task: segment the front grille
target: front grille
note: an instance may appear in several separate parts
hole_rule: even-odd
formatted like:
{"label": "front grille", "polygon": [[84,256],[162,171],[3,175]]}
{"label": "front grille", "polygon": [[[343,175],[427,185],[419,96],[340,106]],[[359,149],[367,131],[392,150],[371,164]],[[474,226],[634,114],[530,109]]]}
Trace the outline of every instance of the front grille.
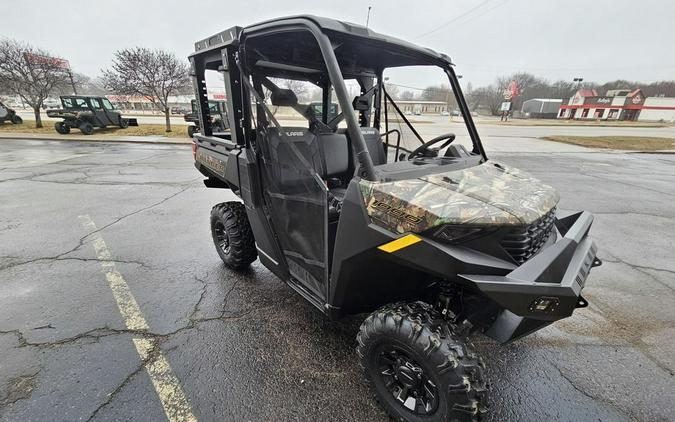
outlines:
{"label": "front grille", "polygon": [[554,207],[545,215],[530,225],[517,227],[511,230],[500,242],[502,246],[519,265],[523,263],[539,252],[549,237],[554,227],[555,215],[556,208]]}

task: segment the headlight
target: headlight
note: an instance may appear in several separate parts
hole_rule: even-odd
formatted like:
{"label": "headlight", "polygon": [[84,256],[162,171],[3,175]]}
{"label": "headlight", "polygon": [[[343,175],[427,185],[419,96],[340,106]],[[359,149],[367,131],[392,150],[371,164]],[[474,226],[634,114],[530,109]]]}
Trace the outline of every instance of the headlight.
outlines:
{"label": "headlight", "polygon": [[431,238],[437,241],[445,243],[458,243],[461,241],[468,241],[480,237],[493,231],[493,230],[482,227],[476,227],[457,225],[444,225],[439,228],[432,229],[429,234]]}

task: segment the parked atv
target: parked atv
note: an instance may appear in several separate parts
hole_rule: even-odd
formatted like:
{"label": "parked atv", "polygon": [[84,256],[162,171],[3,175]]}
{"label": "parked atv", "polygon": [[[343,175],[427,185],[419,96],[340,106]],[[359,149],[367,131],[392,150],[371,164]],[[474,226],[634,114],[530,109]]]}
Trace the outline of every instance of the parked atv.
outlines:
{"label": "parked atv", "polygon": [[48,110],[47,115],[53,118],[62,118],[63,121],[55,123],[55,128],[58,133],[63,134],[69,134],[71,128],[78,128],[83,134],[88,135],[92,134],[95,128],[105,128],[109,126],[115,126],[124,129],[130,126],[138,126],[136,118],[124,118],[119,111],[115,109],[111,103],[106,97],[94,96],[73,95],[73,96],[60,96],[62,108],[58,109]]}
{"label": "parked atv", "polygon": [[[224,101],[208,100],[209,115],[212,120],[212,127],[218,132],[225,132],[229,127],[229,119],[228,121],[226,106]],[[188,126],[187,130],[189,138],[193,138],[194,134],[200,131],[200,127],[198,114],[196,100],[192,100],[191,103],[192,110],[183,116],[185,121],[193,124]]]}
{"label": "parked atv", "polygon": [[[195,44],[196,50],[190,57],[196,98],[204,97],[206,69],[223,70],[232,127],[229,133],[215,133],[207,101],[197,102],[202,133],[195,134],[193,149],[196,167],[206,178],[206,187],[229,189],[241,198],[241,202],[223,202],[212,208],[210,220],[213,242],[223,262],[232,269],[246,268],[256,259],[329,318],[369,312],[357,335],[356,355],[382,407],[397,421],[477,421],[486,411],[486,381],[483,362],[466,337],[478,331],[502,343],[514,341],[588,306],[581,294],[591,269],[600,264],[589,231],[594,217],[586,211],[566,213],[557,210],[559,195],[552,187],[513,167],[487,158],[452,63],[446,55],[374,32],[361,26],[313,16],[297,16],[229,29]],[[449,132],[425,140],[386,91],[386,70],[422,66],[441,75],[452,89],[467,131],[466,141]],[[280,78],[313,84],[322,91],[322,109],[298,101],[299,92],[278,87]],[[285,107],[298,113],[294,126],[281,125],[269,107]],[[345,79],[360,85],[360,95],[350,99]],[[337,100],[340,113],[328,113],[332,99]]]}
{"label": "parked atv", "polygon": [[5,121],[9,121],[13,124],[22,124],[23,122],[22,118],[16,114],[15,110],[12,109],[5,105],[4,103],[0,102],[0,124],[4,124]]}

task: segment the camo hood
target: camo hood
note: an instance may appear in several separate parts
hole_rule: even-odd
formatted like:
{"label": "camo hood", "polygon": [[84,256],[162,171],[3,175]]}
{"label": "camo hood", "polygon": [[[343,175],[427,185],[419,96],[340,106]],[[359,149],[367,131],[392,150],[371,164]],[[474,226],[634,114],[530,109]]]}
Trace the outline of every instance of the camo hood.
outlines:
{"label": "camo hood", "polygon": [[553,208],[559,200],[559,195],[554,189],[528,174],[495,161],[491,160],[480,165],[465,169],[422,176],[418,178],[391,182],[373,182],[361,179],[360,188],[368,214],[374,223],[389,230],[399,233],[410,232],[419,233],[434,227],[446,224],[467,224],[479,226],[513,226],[530,224],[543,216]]}

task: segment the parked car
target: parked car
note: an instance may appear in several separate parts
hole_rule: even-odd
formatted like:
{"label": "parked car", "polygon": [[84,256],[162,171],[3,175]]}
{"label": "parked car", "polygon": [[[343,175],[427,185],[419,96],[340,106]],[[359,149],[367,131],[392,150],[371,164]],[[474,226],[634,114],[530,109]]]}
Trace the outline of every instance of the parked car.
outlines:
{"label": "parked car", "polygon": [[188,107],[180,106],[173,106],[175,107],[171,107],[170,112],[172,114],[176,114],[183,115],[190,112],[190,109],[186,108]]}
{"label": "parked car", "polygon": [[451,114],[447,111],[443,111],[439,114],[442,116],[448,116]]}
{"label": "parked car", "polygon": [[42,104],[43,109],[49,109],[58,108],[61,104],[61,103],[58,99],[52,98],[48,98],[43,101],[43,106]]}

